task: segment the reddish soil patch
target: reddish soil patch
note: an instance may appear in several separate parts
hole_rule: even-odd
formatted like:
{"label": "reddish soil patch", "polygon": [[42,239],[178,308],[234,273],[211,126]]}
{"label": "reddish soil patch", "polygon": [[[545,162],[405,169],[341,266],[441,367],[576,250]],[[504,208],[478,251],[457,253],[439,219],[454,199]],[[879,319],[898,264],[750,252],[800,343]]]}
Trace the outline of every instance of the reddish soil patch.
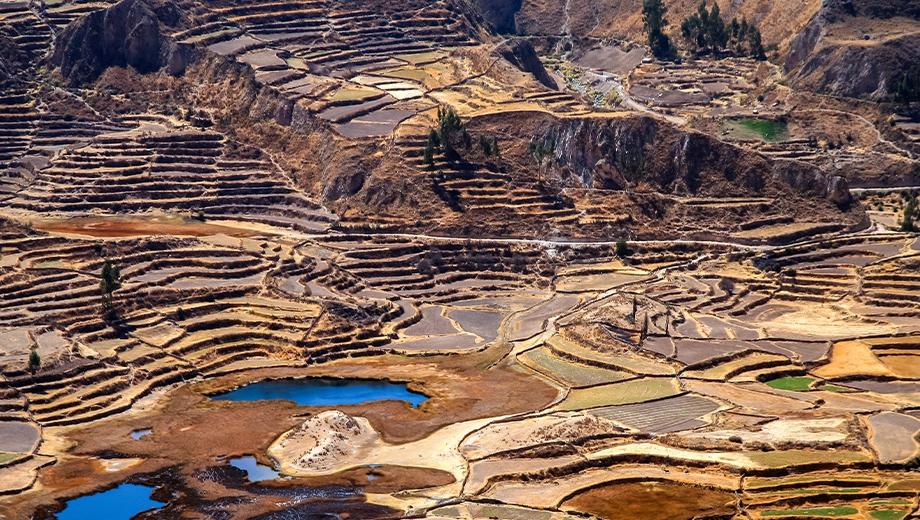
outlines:
{"label": "reddish soil patch", "polygon": [[597,487],[579,494],[564,503],[566,507],[589,513],[606,520],[632,520],[640,518],[644,520],[683,520],[720,515],[730,516],[735,510],[735,497],[732,493],[677,484],[651,482],[653,483],[616,484]]}

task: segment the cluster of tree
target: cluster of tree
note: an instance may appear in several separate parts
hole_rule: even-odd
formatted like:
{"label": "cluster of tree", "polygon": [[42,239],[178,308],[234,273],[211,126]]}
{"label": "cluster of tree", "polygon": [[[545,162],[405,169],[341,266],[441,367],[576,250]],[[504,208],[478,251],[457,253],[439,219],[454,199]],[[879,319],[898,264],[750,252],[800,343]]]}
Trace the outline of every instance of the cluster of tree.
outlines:
{"label": "cluster of tree", "polygon": [[[458,148],[462,145],[467,151],[471,149],[473,141],[471,136],[465,127],[460,117],[450,108],[443,110],[438,107],[438,128],[430,130],[424,153],[424,161],[429,167],[433,167],[436,153],[441,152],[447,157],[456,157]],[[491,140],[484,136],[480,136],[479,143],[485,157],[501,157],[497,138],[493,136]]]}
{"label": "cluster of tree", "polygon": [[459,116],[452,109],[442,110],[439,106],[438,111],[438,128],[430,130],[424,153],[425,163],[432,167],[434,163],[434,154],[440,150],[447,157],[456,155],[457,148],[461,144],[468,150],[472,145],[472,138],[464,126]]}
{"label": "cluster of tree", "polygon": [[[704,0],[695,13],[681,22],[681,34],[689,46],[697,53],[714,52],[730,50],[740,55],[745,55],[764,61],[766,57],[760,30],[744,18],[739,22],[735,17],[728,24],[722,20],[719,5],[715,3],[710,11]],[[644,30],[647,37],[647,43],[655,57],[661,59],[668,59],[677,56],[676,48],[664,31],[668,23],[665,17],[668,10],[662,0],[643,0],[643,7],[642,11]]]}
{"label": "cluster of tree", "polygon": [[920,66],[915,66],[904,72],[899,82],[897,82],[893,92],[895,101],[900,103],[909,104],[915,102],[920,102]]}
{"label": "cluster of tree", "polygon": [[740,22],[734,17],[728,24],[722,20],[719,5],[714,3],[712,9],[708,10],[705,0],[698,7],[697,12],[681,22],[681,34],[688,46],[698,53],[712,53],[728,50],[740,55],[745,55],[764,61],[766,57],[759,29],[744,18]]}

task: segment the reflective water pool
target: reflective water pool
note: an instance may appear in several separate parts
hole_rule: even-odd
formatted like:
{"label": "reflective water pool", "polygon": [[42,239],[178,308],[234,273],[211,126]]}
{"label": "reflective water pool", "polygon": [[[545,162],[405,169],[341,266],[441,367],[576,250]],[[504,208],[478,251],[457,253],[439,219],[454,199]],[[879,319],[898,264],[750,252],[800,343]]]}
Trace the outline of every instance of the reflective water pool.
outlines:
{"label": "reflective water pool", "polygon": [[404,383],[394,383],[383,380],[342,379],[328,378],[306,378],[300,379],[268,380],[251,384],[223,394],[211,396],[213,400],[251,401],[281,399],[293,401],[300,405],[313,406],[323,406],[357,404],[380,400],[405,400],[415,407],[429,398],[421,394],[409,391]]}
{"label": "reflective water pool", "polygon": [[65,509],[55,516],[60,520],[91,520],[103,518],[107,520],[129,520],[139,513],[163,506],[164,502],[154,500],[150,497],[155,488],[148,486],[133,484],[123,484],[110,490],[80,497],[67,501]]}
{"label": "reflective water pool", "polygon": [[230,465],[247,472],[247,479],[251,482],[257,482],[276,479],[283,478],[274,468],[259,464],[254,456],[243,456],[245,457],[234,458],[229,461]]}

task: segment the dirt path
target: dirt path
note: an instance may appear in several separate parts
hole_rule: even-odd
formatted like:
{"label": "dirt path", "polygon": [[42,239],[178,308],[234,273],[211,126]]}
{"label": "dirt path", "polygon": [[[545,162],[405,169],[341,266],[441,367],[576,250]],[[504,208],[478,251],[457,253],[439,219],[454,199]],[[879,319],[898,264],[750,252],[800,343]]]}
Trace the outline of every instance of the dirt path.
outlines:
{"label": "dirt path", "polygon": [[876,134],[879,142],[886,144],[906,155],[912,160],[917,160],[912,152],[902,148],[895,143],[884,138],[879,130],[871,121],[860,115],[855,113],[832,109],[800,109],[804,112],[819,112],[850,116],[857,118],[862,121],[871,128]]}
{"label": "dirt path", "polygon": [[[476,242],[499,244],[522,244],[546,247],[563,246],[615,246],[618,241],[560,240],[532,239],[522,238],[476,238]],[[686,245],[723,246],[752,251],[766,251],[775,249],[775,246],[765,245],[761,246],[740,244],[731,242],[674,239],[676,240],[630,240],[629,244],[655,246]],[[438,241],[465,240],[463,238],[405,233],[375,233],[374,237],[387,237],[412,240],[416,239]],[[329,236],[322,234],[308,235],[309,239],[321,239]],[[795,244],[788,244],[787,247]]]}
{"label": "dirt path", "polygon": [[622,99],[624,104],[631,109],[642,112],[667,121],[675,125],[683,126],[687,124],[687,119],[683,117],[665,114],[656,111],[642,104],[637,102],[631,98],[624,87],[620,82],[611,80],[615,89]]}

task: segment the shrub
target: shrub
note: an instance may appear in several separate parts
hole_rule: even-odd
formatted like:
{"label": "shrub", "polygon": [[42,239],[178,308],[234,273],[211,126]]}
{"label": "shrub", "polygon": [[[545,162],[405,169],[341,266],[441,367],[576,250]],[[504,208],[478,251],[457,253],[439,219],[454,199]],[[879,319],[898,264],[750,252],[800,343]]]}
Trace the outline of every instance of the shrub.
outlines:
{"label": "shrub", "polygon": [[616,242],[615,248],[615,252],[617,256],[621,257],[625,257],[628,253],[628,244],[625,239],[621,239]]}
{"label": "shrub", "polygon": [[34,375],[36,371],[40,368],[41,364],[41,358],[39,354],[36,350],[32,350],[29,355],[28,362],[28,368],[30,372]]}
{"label": "shrub", "polygon": [[431,262],[426,258],[422,258],[417,264],[417,268],[419,273],[423,275],[428,276],[432,275],[434,271]]}

